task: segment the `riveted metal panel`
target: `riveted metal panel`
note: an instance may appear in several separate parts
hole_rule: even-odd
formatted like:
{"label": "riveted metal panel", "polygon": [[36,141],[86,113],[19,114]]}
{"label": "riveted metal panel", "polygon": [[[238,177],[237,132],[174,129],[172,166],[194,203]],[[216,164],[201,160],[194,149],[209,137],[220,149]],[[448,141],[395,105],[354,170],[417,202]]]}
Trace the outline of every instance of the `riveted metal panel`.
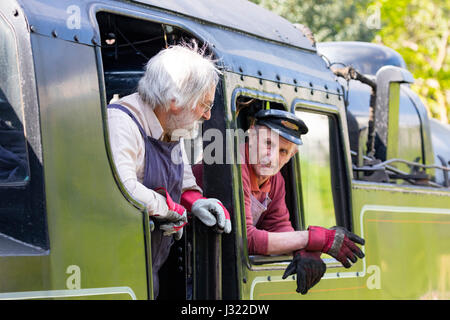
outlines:
{"label": "riveted metal panel", "polygon": [[167,0],[163,1],[153,0],[134,0],[133,2],[140,3],[161,8],[208,22],[212,24],[227,28],[238,30],[274,41],[280,42],[308,50],[315,51],[315,48],[300,30],[296,29],[292,24],[285,19],[251,2],[242,0],[213,1],[207,0],[186,1],[178,0]]}

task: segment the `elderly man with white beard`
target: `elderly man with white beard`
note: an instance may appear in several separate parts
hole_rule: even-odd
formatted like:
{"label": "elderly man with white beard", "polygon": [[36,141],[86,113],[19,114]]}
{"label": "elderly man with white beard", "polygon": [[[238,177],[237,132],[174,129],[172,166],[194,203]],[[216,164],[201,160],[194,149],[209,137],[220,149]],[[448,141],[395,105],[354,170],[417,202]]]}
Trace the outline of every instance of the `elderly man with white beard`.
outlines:
{"label": "elderly man with white beard", "polygon": [[199,49],[195,42],[191,45],[176,45],[162,50],[147,62],[144,76],[140,79],[137,92],[122,98],[108,106],[108,121],[110,137],[110,145],[113,157],[120,179],[131,196],[143,204],[157,227],[152,231],[151,242],[154,297],[158,296],[159,289],[158,270],[167,259],[174,237],[177,241],[182,237],[184,224],[188,223],[186,209],[208,226],[213,227],[215,231],[229,233],[231,229],[229,213],[217,199],[203,197],[201,188],[197,185],[190,166],[185,160],[186,156],[180,134],[191,132],[198,122],[210,119],[217,84],[220,72],[210,57],[205,55],[205,48]]}

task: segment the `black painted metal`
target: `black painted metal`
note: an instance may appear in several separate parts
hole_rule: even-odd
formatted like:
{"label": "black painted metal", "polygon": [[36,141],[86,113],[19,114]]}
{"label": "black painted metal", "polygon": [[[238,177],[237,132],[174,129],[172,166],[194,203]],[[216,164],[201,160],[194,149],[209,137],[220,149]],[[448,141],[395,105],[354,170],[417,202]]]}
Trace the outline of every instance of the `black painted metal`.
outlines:
{"label": "black painted metal", "polygon": [[[95,1],[84,1],[60,0],[56,2],[48,0],[20,0],[21,6],[25,9],[31,30],[35,33],[92,46],[98,46],[101,42],[100,35],[95,17],[96,13],[100,11],[122,14],[184,29],[203,41],[210,44],[224,69],[234,72],[276,82],[305,87],[312,83],[315,89],[338,95],[338,85],[322,59],[316,54],[315,50],[301,32],[285,20],[247,1],[234,0],[230,3],[203,0],[192,3],[188,1],[138,1],[143,4],[138,7],[126,1],[101,0]],[[222,12],[213,18],[208,12]],[[245,11],[249,6],[253,10]]]}
{"label": "black painted metal", "polygon": [[402,56],[394,50],[382,45],[364,42],[352,41],[328,42],[317,43],[317,49],[318,53],[324,55],[330,62],[339,65],[340,64],[351,65],[363,74],[370,75],[375,75],[376,73],[382,66],[389,65],[406,68],[406,65]]}
{"label": "black painted metal", "polygon": [[[26,139],[30,177],[26,184],[13,188],[6,186],[0,188],[0,232],[13,237],[23,242],[37,247],[41,254],[48,253],[49,243],[47,229],[47,220],[45,214],[45,201],[42,160],[41,127],[40,129],[39,114],[34,77],[35,72],[30,40],[30,36],[27,26],[27,19],[20,7],[15,1],[0,3],[0,13],[4,14],[3,18],[13,27],[17,48],[17,55],[20,77],[21,98],[24,110],[24,116],[22,125],[26,134]],[[13,251],[8,254],[13,255],[17,253]]]}

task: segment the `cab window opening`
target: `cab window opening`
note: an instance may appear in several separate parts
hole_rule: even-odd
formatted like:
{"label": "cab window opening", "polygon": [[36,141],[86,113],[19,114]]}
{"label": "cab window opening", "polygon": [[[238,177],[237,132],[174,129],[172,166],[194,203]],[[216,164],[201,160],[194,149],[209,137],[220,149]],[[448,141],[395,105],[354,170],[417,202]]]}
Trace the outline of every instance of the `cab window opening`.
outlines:
{"label": "cab window opening", "polygon": [[330,120],[327,115],[297,110],[296,114],[306,122],[310,131],[303,138],[303,145],[299,146],[299,153],[298,158],[301,176],[302,194],[304,210],[305,226],[316,225],[328,228],[336,225],[335,212],[335,205],[333,199],[334,191],[332,185],[332,165],[330,140],[331,136],[330,131]]}
{"label": "cab window opening", "polygon": [[[101,53],[104,75],[107,102],[117,99],[125,95],[130,94],[136,91],[138,82],[141,77],[144,73],[144,68],[149,59],[155,55],[161,50],[171,45],[174,45],[195,40],[200,48],[205,44],[189,33],[177,27],[120,15],[100,11],[97,15],[97,21],[99,26],[101,39]],[[207,55],[213,53],[206,47]]]}
{"label": "cab window opening", "polygon": [[[101,55],[104,75],[106,103],[112,103],[125,96],[136,92],[139,80],[144,74],[144,68],[149,59],[168,46],[192,41],[196,41],[199,47],[204,47],[204,42],[185,31],[176,27],[155,22],[151,22],[138,19],[105,12],[98,12],[97,17],[101,38]],[[193,165],[202,161],[202,137],[201,126],[198,126],[197,131],[191,139],[184,139],[184,143],[188,162]],[[208,46],[205,49],[207,55],[215,56]],[[218,91],[221,86],[217,85]]]}
{"label": "cab window opening", "polygon": [[353,227],[349,203],[349,182],[346,172],[343,148],[337,117],[331,113],[306,110],[297,108],[296,114],[306,122],[310,130],[304,137],[304,144],[299,146],[298,159],[298,165],[300,169],[302,201],[305,227],[312,225],[318,225],[329,228],[336,225],[343,226],[351,231]]}
{"label": "cab window opening", "polygon": [[[237,128],[246,132],[254,122],[254,116],[259,110],[270,109],[287,110],[286,106],[282,103],[268,100],[261,98],[257,98],[244,95],[239,95],[236,100],[236,120]],[[295,170],[295,160],[296,156],[294,156],[281,168],[280,172],[284,179],[286,195],[285,198],[286,205],[289,212],[291,224],[295,230],[300,230],[301,226],[299,217],[300,211]],[[257,265],[259,264],[272,263],[279,260],[282,261],[289,261],[291,257],[284,255],[276,255],[268,257],[259,255],[251,255],[249,257],[251,263]],[[243,219],[243,233],[246,240],[247,238],[245,220],[245,216]],[[246,142],[248,141],[248,137],[246,137]]]}

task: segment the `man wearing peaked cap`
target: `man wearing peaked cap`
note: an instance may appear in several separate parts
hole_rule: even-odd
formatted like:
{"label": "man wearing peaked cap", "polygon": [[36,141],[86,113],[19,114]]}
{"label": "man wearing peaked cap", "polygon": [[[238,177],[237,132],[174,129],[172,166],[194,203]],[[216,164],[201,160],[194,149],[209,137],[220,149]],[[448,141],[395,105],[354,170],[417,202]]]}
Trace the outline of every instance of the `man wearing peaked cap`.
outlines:
{"label": "man wearing peaked cap", "polygon": [[320,258],[321,253],[327,253],[339,261],[348,269],[351,265],[348,259],[353,263],[357,261],[357,257],[363,258],[364,254],[355,243],[364,244],[364,240],[341,227],[334,227],[330,229],[315,226],[311,226],[305,231],[295,231],[289,219],[290,215],[285,202],[285,182],[279,170],[298,152],[298,146],[302,144],[301,136],[308,133],[308,126],[294,114],[286,111],[270,109],[257,111],[254,121],[249,130],[249,139],[241,152],[245,155],[241,167],[245,206],[248,246],[249,254],[271,255],[276,254],[293,254],[294,258],[285,271],[283,279],[292,274],[297,274],[297,292],[304,294],[321,279],[326,269],[326,265]]}

